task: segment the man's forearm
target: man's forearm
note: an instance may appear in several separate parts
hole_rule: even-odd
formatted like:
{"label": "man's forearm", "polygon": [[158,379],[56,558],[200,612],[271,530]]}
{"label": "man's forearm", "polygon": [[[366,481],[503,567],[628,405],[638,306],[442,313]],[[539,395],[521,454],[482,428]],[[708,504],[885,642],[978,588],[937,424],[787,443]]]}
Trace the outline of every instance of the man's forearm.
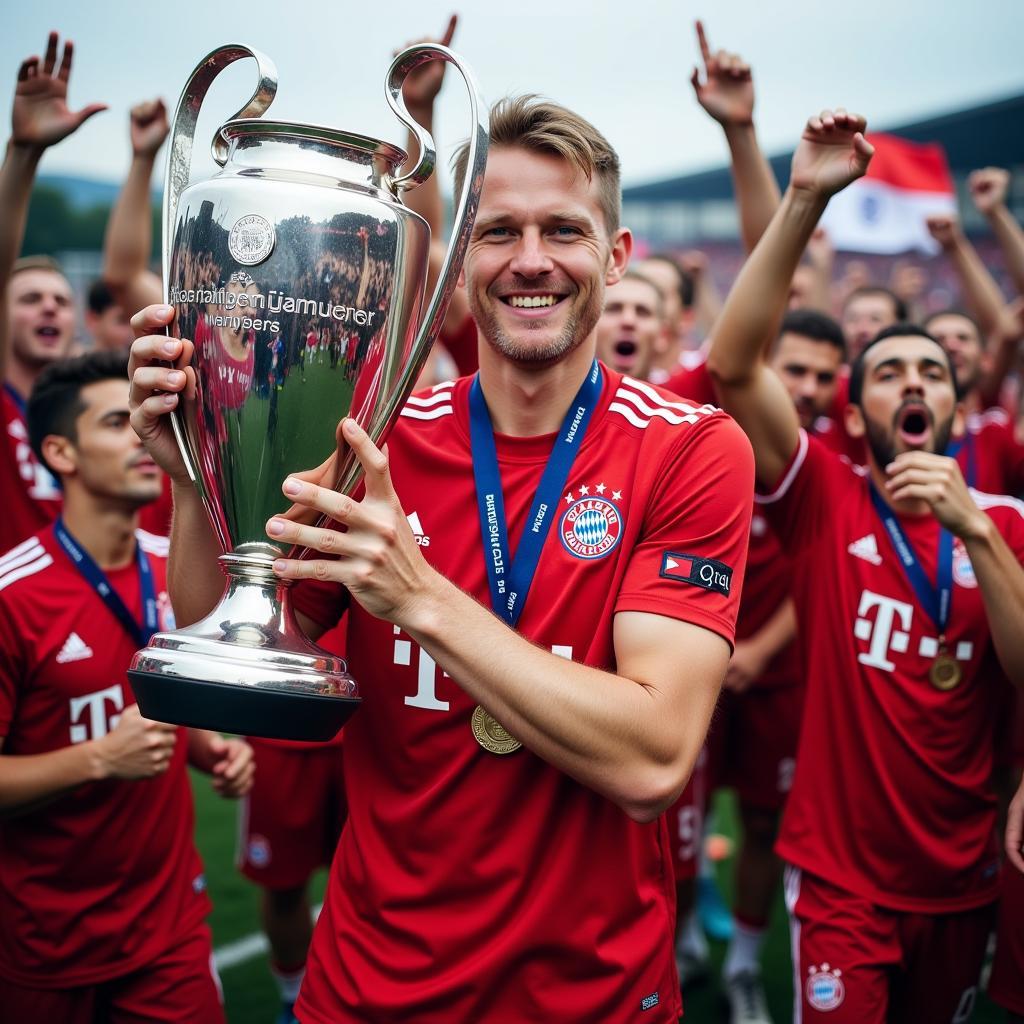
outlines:
{"label": "man's forearm", "polygon": [[13,815],[26,812],[42,805],[86,783],[104,778],[103,763],[96,750],[95,743],[90,741],[43,754],[31,755],[0,755],[0,815]]}
{"label": "man's forearm", "polygon": [[749,253],[753,251],[779,206],[781,200],[779,187],[769,164],[758,144],[753,123],[741,125],[726,125],[724,129],[731,156],[730,163],[740,220],[741,235],[745,251]]}
{"label": "man's forearm", "polygon": [[746,641],[755,643],[764,660],[768,662],[797,636],[797,621],[793,600],[787,598],[758,632]]}
{"label": "man's forearm", "polygon": [[173,488],[173,513],[168,568],[168,590],[178,627],[190,625],[200,620],[214,608],[224,592],[225,580],[217,561],[222,551],[195,487],[189,481],[175,482]]}
{"label": "man's forearm", "polygon": [[[423,184],[405,193],[403,199],[406,206],[424,218],[430,226],[432,239],[441,239],[443,235],[444,221],[444,206],[436,170]],[[410,107],[409,112],[415,121],[433,136],[433,106],[428,108]],[[413,161],[419,158],[419,143],[410,131],[407,144],[411,157],[414,153]]]}
{"label": "man's forearm", "polygon": [[155,157],[135,154],[128,173],[109,218],[104,243],[103,279],[115,290],[126,289],[139,273],[147,269],[152,245],[152,210],[150,186]]}
{"label": "man's forearm", "polygon": [[947,253],[961,281],[966,304],[974,313],[984,336],[988,337],[998,329],[1000,313],[1006,303],[995,280],[982,262],[975,248],[965,236],[960,234]]}
{"label": "man's forearm", "polygon": [[542,649],[529,642],[448,581],[437,575],[431,596],[402,625],[439,666],[533,752],[567,774],[612,800],[637,820],[650,820],[670,804],[687,778],[703,742],[728,658],[728,647],[722,640],[720,656],[711,668],[697,660],[691,667],[694,680],[718,674],[703,685],[696,681],[686,709],[677,708],[657,686],[579,664]]}
{"label": "man's forearm", "polygon": [[1024,294],[1024,230],[1004,204],[998,204],[991,212],[987,218],[1001,248],[1010,275],[1019,294]]}
{"label": "man's forearm", "polygon": [[1015,685],[1024,686],[1024,569],[989,517],[982,512],[975,526],[963,538],[982,596],[993,643],[1003,669]]}

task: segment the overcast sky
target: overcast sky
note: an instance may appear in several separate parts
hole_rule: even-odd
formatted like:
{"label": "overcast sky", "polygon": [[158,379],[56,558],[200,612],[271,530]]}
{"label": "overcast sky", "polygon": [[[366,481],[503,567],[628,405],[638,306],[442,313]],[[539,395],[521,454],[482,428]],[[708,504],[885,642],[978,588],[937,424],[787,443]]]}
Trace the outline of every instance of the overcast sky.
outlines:
{"label": "overcast sky", "polygon": [[[971,3],[939,4],[931,0],[857,0],[845,5],[812,0],[717,0],[699,5],[664,0],[517,0],[514,4],[466,4],[453,46],[474,68],[486,100],[524,90],[549,95],[591,119],[619,151],[627,185],[722,163],[725,153],[721,134],[696,105],[688,79],[697,54],[692,19],[703,15],[712,46],[738,51],[753,64],[758,97],[756,116],[762,143],[770,151],[792,146],[808,113],[839,103],[868,115],[870,125],[881,128],[1024,90],[1024,64],[1019,57],[1024,25],[1023,0],[977,0]],[[77,45],[70,100],[73,108],[95,101],[111,106],[46,156],[42,170],[117,181],[128,165],[127,109],[137,100],[162,95],[172,108],[191,68],[213,47],[243,41],[266,52],[278,66],[280,82],[272,117],[321,123],[401,143],[405,133],[384,103],[382,82],[394,48],[415,37],[440,33],[453,6],[440,0],[289,0],[247,0],[241,3],[195,0],[158,4],[126,0],[45,0],[5,12],[0,42],[0,97],[5,125],[19,60],[43,50],[50,27],[71,37]],[[251,61],[227,70],[208,96],[199,132],[204,141],[249,96],[255,78]],[[444,158],[467,131],[460,79],[450,73],[441,100],[437,137]],[[202,146],[194,172],[204,176],[212,169]]]}

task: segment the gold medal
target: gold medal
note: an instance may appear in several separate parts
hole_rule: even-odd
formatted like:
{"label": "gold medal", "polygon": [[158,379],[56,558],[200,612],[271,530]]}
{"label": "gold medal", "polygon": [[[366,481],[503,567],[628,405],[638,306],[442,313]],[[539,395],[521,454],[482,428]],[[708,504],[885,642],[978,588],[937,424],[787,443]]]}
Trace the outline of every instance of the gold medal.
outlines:
{"label": "gold medal", "polygon": [[471,724],[474,737],[481,747],[491,753],[498,755],[505,755],[513,753],[522,747],[522,743],[514,737],[491,715],[483,707],[478,705],[472,713]]}
{"label": "gold medal", "polygon": [[962,680],[962,671],[958,662],[945,651],[941,649],[929,669],[929,679],[933,687],[941,691],[949,691],[955,689]]}

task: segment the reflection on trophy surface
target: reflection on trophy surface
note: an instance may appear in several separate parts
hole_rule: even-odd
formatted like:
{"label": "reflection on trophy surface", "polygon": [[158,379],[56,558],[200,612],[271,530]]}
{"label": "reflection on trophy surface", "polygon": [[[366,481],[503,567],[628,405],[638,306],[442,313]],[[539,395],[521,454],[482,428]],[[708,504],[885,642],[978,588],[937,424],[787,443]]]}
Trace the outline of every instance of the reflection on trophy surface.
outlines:
{"label": "reflection on trophy surface", "polygon": [[[149,647],[138,653],[129,674],[143,714],[159,720],[255,735],[318,740],[331,737],[358,705],[358,687],[343,661],[308,642],[295,622],[286,586],[271,571],[274,557],[299,554],[272,544],[265,534],[266,519],[288,508],[280,487],[287,474],[318,466],[336,454],[336,487],[349,494],[359,485],[359,463],[336,441],[340,420],[352,415],[379,444],[406,400],[437,333],[456,281],[477,207],[486,153],[486,119],[470,74],[450,50],[424,43],[399,53],[387,76],[387,101],[420,142],[421,157],[411,172],[398,174],[408,155],[387,143],[324,127],[262,120],[276,90],[276,73],[267,57],[239,44],[218,48],[196,67],[180,99],[172,132],[164,211],[164,289],[176,312],[174,334],[194,341],[195,390],[185,395],[173,420],[179,445],[224,551],[220,561],[228,581],[224,596],[211,615],[187,629],[154,635]],[[426,223],[401,203],[401,192],[428,178],[435,164],[432,139],[410,119],[401,100],[401,83],[410,71],[432,58],[456,65],[469,89],[472,127],[467,183],[457,209],[451,244],[434,294],[421,316],[430,237]],[[217,132],[212,150],[221,170],[208,180],[188,184],[195,125],[204,94],[222,69],[244,56],[256,59],[260,83],[248,105]]]}

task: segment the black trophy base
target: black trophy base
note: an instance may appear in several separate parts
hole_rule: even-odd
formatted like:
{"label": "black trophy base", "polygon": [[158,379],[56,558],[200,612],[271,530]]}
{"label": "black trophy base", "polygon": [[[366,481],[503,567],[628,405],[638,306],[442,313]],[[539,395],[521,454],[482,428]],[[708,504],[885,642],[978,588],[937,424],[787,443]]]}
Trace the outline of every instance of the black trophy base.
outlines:
{"label": "black trophy base", "polygon": [[130,670],[128,676],[142,715],[147,718],[172,724],[256,737],[324,742],[333,738],[361,704],[360,699],[229,684]]}

